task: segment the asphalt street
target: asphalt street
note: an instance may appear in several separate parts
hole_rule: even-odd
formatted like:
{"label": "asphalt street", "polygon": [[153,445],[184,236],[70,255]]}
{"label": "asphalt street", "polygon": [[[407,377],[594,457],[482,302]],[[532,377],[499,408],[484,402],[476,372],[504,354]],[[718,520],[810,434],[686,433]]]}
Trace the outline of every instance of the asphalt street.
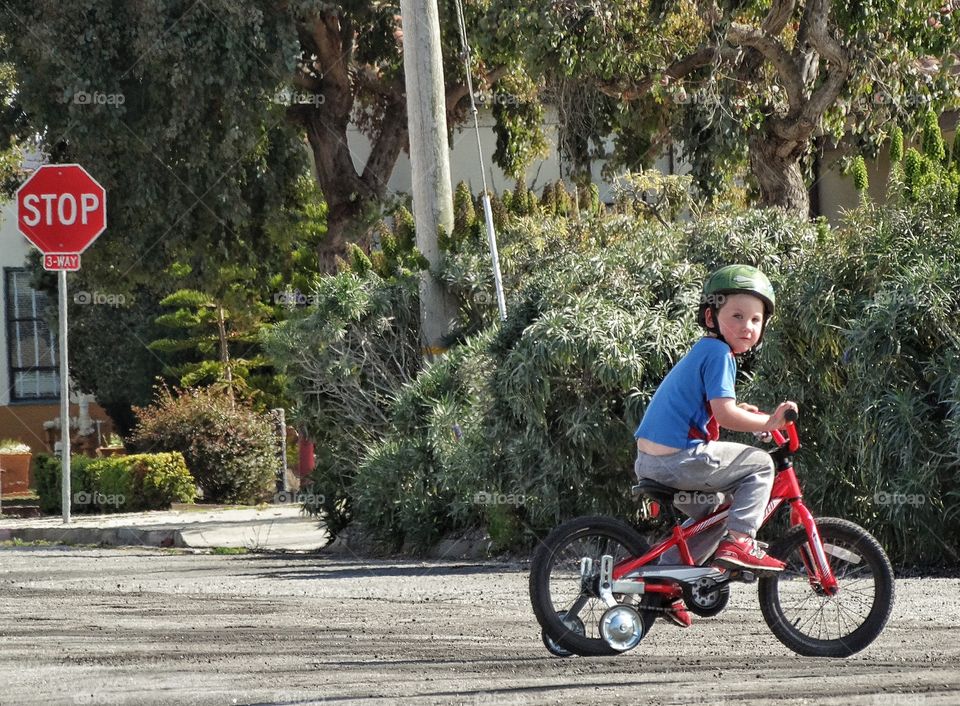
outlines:
{"label": "asphalt street", "polygon": [[772,636],[761,619],[754,587],[736,585],[728,610],[711,619],[698,619],[688,631],[659,620],[638,648],[616,658],[554,658],[545,651],[527,597],[527,566],[489,562],[362,561],[313,553],[218,555],[192,550],[133,548],[4,547],[0,554],[0,704],[217,704],[386,703],[419,704],[877,704],[960,704],[960,579],[898,579],[897,607],[883,635],[864,652],[843,660],[802,658],[789,651]]}

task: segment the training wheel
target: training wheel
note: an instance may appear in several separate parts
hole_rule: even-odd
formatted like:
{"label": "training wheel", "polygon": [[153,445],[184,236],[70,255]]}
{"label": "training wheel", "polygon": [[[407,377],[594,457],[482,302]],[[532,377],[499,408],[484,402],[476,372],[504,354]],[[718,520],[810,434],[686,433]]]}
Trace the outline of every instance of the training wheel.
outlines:
{"label": "training wheel", "polygon": [[[569,657],[574,653],[561,646],[547,634],[545,630],[541,630],[541,637],[544,645],[549,652],[554,655],[560,657]],[[558,612],[557,615],[568,629],[580,635],[585,635],[585,627],[582,621],[576,616],[566,619],[566,612]]]}
{"label": "training wheel", "polygon": [[606,643],[613,649],[619,652],[627,651],[637,646],[644,636],[644,629],[641,615],[630,605],[617,605],[607,610],[600,619],[600,633]]}

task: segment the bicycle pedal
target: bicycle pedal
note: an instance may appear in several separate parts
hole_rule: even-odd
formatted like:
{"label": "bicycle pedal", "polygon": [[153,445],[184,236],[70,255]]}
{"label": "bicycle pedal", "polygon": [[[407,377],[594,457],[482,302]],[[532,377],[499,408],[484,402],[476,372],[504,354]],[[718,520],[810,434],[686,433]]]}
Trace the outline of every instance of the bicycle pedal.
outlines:
{"label": "bicycle pedal", "polygon": [[757,577],[754,572],[742,570],[736,570],[730,572],[729,580],[745,583],[753,583],[756,581]]}

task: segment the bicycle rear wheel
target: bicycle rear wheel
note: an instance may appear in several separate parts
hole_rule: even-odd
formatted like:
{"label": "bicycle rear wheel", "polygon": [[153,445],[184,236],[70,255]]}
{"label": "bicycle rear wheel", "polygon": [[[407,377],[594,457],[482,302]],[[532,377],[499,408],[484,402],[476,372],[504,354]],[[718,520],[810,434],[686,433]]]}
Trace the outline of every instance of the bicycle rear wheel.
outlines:
{"label": "bicycle rear wheel", "polygon": [[877,540],[865,530],[852,522],[836,518],[821,518],[816,524],[839,589],[835,595],[829,596],[811,579],[806,569],[805,558],[812,555],[804,526],[797,526],[769,548],[768,552],[786,563],[786,568],[778,574],[761,578],[758,583],[761,612],[770,629],[783,644],[802,656],[847,657],[867,647],[882,631],[891,613],[894,597],[894,576],[889,560]]}
{"label": "bicycle rear wheel", "polygon": [[[620,654],[608,645],[600,634],[600,620],[608,607],[597,593],[601,559],[604,555],[612,555],[614,563],[643,554],[647,548],[646,542],[633,528],[621,521],[605,517],[581,517],[564,523],[551,532],[536,551],[532,560],[530,578],[530,596],[533,610],[545,634],[561,647],[583,657]],[[658,613],[643,608],[660,607],[659,598],[643,597],[625,594],[613,594],[618,602],[631,604],[641,612],[644,635],[648,632]],[[583,629],[572,630],[569,625],[572,618],[579,619]],[[589,558],[590,570],[586,576],[582,574],[583,558]]]}

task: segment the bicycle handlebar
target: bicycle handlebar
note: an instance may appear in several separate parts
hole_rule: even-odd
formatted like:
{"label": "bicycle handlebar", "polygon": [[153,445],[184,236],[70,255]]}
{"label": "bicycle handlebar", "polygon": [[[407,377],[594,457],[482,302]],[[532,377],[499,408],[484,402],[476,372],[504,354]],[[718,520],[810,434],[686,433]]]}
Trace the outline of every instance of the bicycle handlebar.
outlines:
{"label": "bicycle handlebar", "polygon": [[794,453],[799,449],[800,445],[799,438],[795,423],[798,418],[798,414],[796,410],[790,409],[785,413],[784,417],[787,422],[785,429],[788,437],[784,437],[780,430],[772,430],[771,435],[775,443],[780,446],[788,444],[788,449],[790,453]]}

